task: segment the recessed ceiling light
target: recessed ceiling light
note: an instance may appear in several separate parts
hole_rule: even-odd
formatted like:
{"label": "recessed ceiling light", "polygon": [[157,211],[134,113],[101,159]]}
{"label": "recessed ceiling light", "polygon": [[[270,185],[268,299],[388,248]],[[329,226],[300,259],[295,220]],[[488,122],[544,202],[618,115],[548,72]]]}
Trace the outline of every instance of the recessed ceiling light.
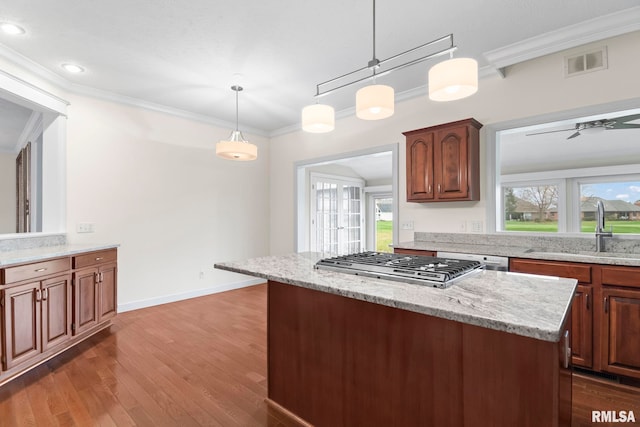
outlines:
{"label": "recessed ceiling light", "polygon": [[62,64],[62,68],[64,68],[67,72],[74,73],[81,73],[85,71],[86,70],[82,67],[75,64],[65,63],[66,64]]}
{"label": "recessed ceiling light", "polygon": [[2,22],[1,24],[0,22],[0,29],[5,33],[11,35],[17,35],[26,33],[25,29],[15,24],[10,23],[6,22]]}

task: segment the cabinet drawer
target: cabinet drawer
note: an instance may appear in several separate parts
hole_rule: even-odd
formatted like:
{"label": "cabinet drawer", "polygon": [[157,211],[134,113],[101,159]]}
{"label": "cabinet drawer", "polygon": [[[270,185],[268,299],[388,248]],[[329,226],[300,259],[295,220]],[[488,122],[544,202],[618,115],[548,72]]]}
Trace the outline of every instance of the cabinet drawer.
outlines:
{"label": "cabinet drawer", "polygon": [[557,262],[553,262],[524,259],[512,259],[510,261],[509,271],[535,274],[577,279],[580,283],[591,283],[592,279],[592,269],[590,265]]}
{"label": "cabinet drawer", "polygon": [[66,257],[34,263],[28,264],[5,268],[3,271],[3,278],[2,283],[5,284],[34,279],[53,274],[70,270],[70,258]]}
{"label": "cabinet drawer", "polygon": [[108,249],[110,250],[97,251],[75,256],[73,258],[73,268],[75,269],[87,267],[108,262],[115,262],[117,259],[117,249]]}
{"label": "cabinet drawer", "polygon": [[616,285],[640,288],[640,268],[630,267],[614,267],[602,266],[602,283],[608,285]]}

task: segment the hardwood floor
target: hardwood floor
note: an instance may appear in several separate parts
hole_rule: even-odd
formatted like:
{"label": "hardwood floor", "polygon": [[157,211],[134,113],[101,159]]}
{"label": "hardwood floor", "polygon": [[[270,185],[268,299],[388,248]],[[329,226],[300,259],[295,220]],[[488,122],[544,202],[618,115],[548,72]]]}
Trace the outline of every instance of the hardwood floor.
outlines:
{"label": "hardwood floor", "polygon": [[[119,314],[110,330],[104,331],[17,379],[0,388],[0,426],[258,426],[291,427],[290,423],[263,402],[267,395],[266,363],[266,284],[170,304]],[[629,387],[613,387],[599,380],[576,376],[574,382],[574,426],[591,426],[591,410],[632,409],[640,418],[640,390]]]}

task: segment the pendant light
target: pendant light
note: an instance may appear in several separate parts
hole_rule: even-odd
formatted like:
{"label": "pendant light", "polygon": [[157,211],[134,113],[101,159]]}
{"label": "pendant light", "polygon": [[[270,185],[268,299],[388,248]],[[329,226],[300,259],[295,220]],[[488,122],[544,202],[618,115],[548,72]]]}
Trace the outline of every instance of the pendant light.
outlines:
{"label": "pendant light", "polygon": [[451,58],[435,65],[429,70],[428,76],[429,98],[435,101],[451,101],[461,99],[472,95],[478,91],[478,66],[477,61],[471,58],[453,58],[451,52]]}
{"label": "pendant light", "polygon": [[378,120],[390,117],[394,112],[394,89],[386,85],[380,85],[375,83],[376,71],[380,66],[380,62],[376,57],[375,44],[376,46],[376,15],[375,0],[373,0],[373,55],[372,59],[368,64],[368,68],[372,70],[374,83],[375,84],[359,89],[356,94],[356,116],[361,119],[368,120]]}
{"label": "pendant light", "polygon": [[216,144],[216,155],[224,159],[240,161],[251,161],[257,159],[257,146],[245,140],[242,134],[238,129],[238,93],[244,89],[241,86],[235,85],[230,88],[236,92],[236,129],[231,134],[228,140],[222,140]]}
{"label": "pendant light", "polygon": [[315,104],[309,105],[303,108],[302,113],[302,129],[307,132],[314,133],[326,133],[334,130],[335,126],[335,113],[334,108],[328,105],[327,104]]}

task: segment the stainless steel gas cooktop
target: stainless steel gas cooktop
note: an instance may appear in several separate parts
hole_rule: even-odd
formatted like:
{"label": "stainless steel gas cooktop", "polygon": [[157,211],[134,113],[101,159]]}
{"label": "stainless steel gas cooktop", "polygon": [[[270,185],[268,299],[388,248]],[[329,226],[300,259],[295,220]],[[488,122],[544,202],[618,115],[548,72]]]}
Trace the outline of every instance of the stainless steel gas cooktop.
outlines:
{"label": "stainless steel gas cooktop", "polygon": [[353,254],[322,259],[315,264],[315,269],[322,269],[369,277],[431,286],[441,288],[445,288],[470,274],[484,269],[484,264],[478,261],[463,260],[435,257],[375,252],[364,252]]}

